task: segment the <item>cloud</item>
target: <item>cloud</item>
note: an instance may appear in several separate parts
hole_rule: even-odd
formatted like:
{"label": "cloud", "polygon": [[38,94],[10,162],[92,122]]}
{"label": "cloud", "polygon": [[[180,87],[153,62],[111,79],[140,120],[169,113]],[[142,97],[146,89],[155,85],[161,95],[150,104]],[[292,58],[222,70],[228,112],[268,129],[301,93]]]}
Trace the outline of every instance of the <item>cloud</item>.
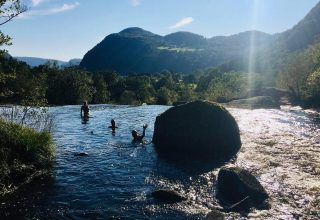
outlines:
{"label": "cloud", "polygon": [[33,6],[36,6],[42,3],[43,2],[45,1],[43,0],[31,0]]}
{"label": "cloud", "polygon": [[142,0],[130,0],[130,1],[133,7],[134,6],[135,7],[140,5],[142,2]]}
{"label": "cloud", "polygon": [[168,28],[172,29],[175,29],[180,28],[189,24],[193,22],[195,20],[191,17],[185,17],[183,18],[177,22],[173,25]]}
{"label": "cloud", "polygon": [[24,19],[29,18],[34,16],[43,15],[49,15],[56,14],[72,10],[79,6],[81,4],[78,2],[74,2],[76,3],[68,4],[66,3],[59,7],[55,7],[41,10],[31,10],[26,12],[19,15],[18,18]]}
{"label": "cloud", "polygon": [[63,4],[63,6],[55,8],[52,8],[47,10],[47,14],[55,14],[63,12],[72,10],[81,4],[78,2],[76,2],[72,4]]}

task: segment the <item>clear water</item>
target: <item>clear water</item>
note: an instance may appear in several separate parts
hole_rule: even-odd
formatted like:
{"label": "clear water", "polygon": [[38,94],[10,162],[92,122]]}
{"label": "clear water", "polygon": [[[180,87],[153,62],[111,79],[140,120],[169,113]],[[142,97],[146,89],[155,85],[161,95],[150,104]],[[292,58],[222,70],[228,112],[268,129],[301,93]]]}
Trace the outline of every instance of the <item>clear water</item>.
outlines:
{"label": "clear water", "polygon": [[[149,124],[146,134],[146,140],[151,142],[155,117],[170,107],[163,106],[143,106],[137,107],[123,106],[98,105],[90,107],[92,116],[87,124],[83,124],[80,118],[80,106],[68,106],[51,108],[50,112],[55,115],[54,137],[57,148],[57,154],[55,168],[55,176],[53,180],[41,186],[34,187],[21,193],[16,197],[0,204],[0,213],[8,218],[53,219],[203,219],[210,210],[219,206],[214,196],[215,182],[218,168],[204,173],[192,172],[197,166],[189,166],[182,164],[173,164],[158,158],[152,144],[144,146],[131,144],[131,130],[135,129],[141,132],[143,123]],[[229,109],[236,119],[241,131],[242,147],[237,158],[233,163],[249,170],[257,176],[270,195],[271,210],[252,210],[246,217],[235,213],[226,214],[227,219],[320,219],[320,118],[318,113],[299,109],[286,107],[281,110],[257,110]],[[175,189],[188,197],[187,201],[176,204],[163,204],[153,199],[149,194],[154,190],[162,187]],[[119,128],[114,136],[108,127],[112,118],[115,119]],[[89,157],[75,157],[74,153],[87,152]]]}

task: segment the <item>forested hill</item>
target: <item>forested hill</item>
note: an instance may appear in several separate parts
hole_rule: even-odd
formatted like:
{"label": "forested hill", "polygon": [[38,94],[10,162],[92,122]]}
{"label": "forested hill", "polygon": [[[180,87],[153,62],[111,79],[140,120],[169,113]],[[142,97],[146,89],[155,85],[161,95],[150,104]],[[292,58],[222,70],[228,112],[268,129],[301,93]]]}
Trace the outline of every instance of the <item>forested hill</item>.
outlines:
{"label": "forested hill", "polygon": [[80,65],[85,68],[91,71],[98,71],[102,70],[115,71],[125,74],[134,72],[141,73],[150,73],[159,72],[163,70],[168,70],[176,72],[190,73],[198,69],[202,69],[220,65],[232,60],[238,59],[248,55],[248,49],[250,45],[250,37],[254,34],[257,39],[255,46],[263,45],[272,42],[273,36],[260,32],[246,32],[228,37],[216,37],[207,39],[202,36],[187,32],[180,32],[174,33],[164,36],[157,35],[137,27],[126,29],[118,33],[109,35],[101,42],[88,52],[85,55]]}
{"label": "forested hill", "polygon": [[80,65],[90,71],[103,71],[101,70],[115,71],[125,74],[136,72],[137,73],[153,73],[168,70],[176,72],[190,73],[200,69],[204,69],[219,66],[223,64],[236,63],[241,67],[247,65],[251,47],[255,48],[258,63],[264,62],[264,59],[276,60],[286,54],[304,49],[320,40],[320,3],[318,3],[305,18],[292,28],[280,34],[271,35],[257,31],[249,31],[230,36],[221,36],[208,38],[189,32],[178,32],[163,36],[157,35],[148,31],[136,27],[126,29],[118,33],[109,35],[96,46],[86,53]]}

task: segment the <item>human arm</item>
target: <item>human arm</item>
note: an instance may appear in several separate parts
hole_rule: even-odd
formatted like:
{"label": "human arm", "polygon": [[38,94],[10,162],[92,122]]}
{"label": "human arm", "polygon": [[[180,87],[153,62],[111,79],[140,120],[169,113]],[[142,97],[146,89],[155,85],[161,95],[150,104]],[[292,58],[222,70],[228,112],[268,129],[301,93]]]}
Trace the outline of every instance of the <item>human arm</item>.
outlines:
{"label": "human arm", "polygon": [[148,126],[146,123],[144,126],[143,124],[143,132],[141,136],[141,141],[143,137],[144,139],[145,135],[145,131]]}

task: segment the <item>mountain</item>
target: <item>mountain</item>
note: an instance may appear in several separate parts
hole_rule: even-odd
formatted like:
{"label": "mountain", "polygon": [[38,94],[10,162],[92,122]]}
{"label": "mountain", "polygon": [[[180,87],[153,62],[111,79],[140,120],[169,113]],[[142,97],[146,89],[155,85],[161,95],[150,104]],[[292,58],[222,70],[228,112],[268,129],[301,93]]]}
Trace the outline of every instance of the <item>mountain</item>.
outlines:
{"label": "mountain", "polygon": [[46,64],[46,63],[50,62],[51,63],[56,62],[59,64],[57,65],[62,65],[66,63],[67,62],[51,59],[40,58],[34,57],[13,57],[20,61],[22,61],[26,63],[30,66],[33,67]]}
{"label": "mountain", "polygon": [[108,36],[91,50],[86,53],[80,65],[81,66],[91,71],[98,71],[102,70],[115,71],[125,74],[132,72],[145,73],[152,73],[167,70],[178,72],[190,73],[198,69],[202,69],[220,65],[231,60],[241,58],[244,54],[247,55],[250,44],[250,40],[253,35],[257,35],[259,40],[254,44],[271,42],[272,36],[261,32],[247,32],[227,37],[218,37],[207,39],[205,37],[188,32],[179,32],[163,36],[157,35],[137,27],[126,29],[118,33],[112,34]]}
{"label": "mountain", "polygon": [[78,65],[80,64],[81,60],[82,59],[72,59],[69,61],[68,62],[64,61],[57,60],[51,59],[42,58],[32,57],[13,57],[20,61],[22,61],[28,64],[29,66],[34,67],[41,65],[43,65],[49,63],[55,63],[55,62],[59,65],[57,66],[64,67]]}
{"label": "mountain", "polygon": [[73,58],[75,59],[72,59],[62,65],[62,67],[79,66],[82,60],[83,59],[77,58]]}
{"label": "mountain", "polygon": [[208,38],[189,32],[178,32],[163,36],[158,35],[136,27],[124,29],[123,31],[109,35],[98,44],[85,54],[80,66],[90,71],[116,71],[123,74],[135,72],[140,73],[153,73],[168,70],[176,72],[190,73],[200,69],[204,69],[232,63],[238,63],[243,67],[248,65],[250,59],[254,58],[253,65],[256,71],[263,70],[278,60],[293,52],[302,50],[319,41],[320,39],[320,3],[318,3],[305,18],[292,28],[284,32],[272,35],[258,31],[248,31],[229,36],[220,36]]}
{"label": "mountain", "polygon": [[303,20],[302,20],[292,28],[278,35],[278,44],[282,43],[282,48],[290,52],[293,51],[304,49],[311,45],[320,41],[320,1],[304,18]]}

